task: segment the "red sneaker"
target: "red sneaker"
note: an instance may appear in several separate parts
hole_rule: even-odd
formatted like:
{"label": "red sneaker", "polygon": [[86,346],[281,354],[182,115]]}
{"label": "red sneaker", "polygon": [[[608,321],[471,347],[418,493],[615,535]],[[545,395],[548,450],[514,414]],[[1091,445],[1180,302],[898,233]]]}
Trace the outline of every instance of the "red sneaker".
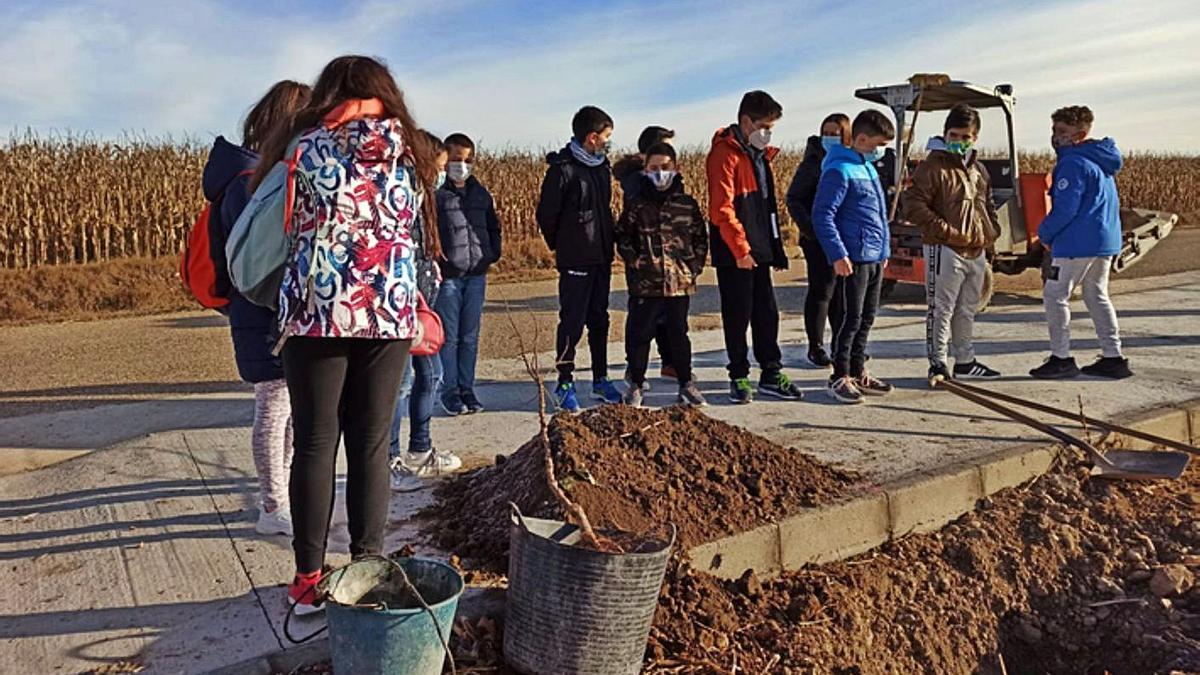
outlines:
{"label": "red sneaker", "polygon": [[317,596],[317,584],[321,580],[323,572],[319,571],[307,574],[297,573],[288,588],[288,601],[294,608],[294,613],[298,616],[310,615],[323,610],[321,599]]}

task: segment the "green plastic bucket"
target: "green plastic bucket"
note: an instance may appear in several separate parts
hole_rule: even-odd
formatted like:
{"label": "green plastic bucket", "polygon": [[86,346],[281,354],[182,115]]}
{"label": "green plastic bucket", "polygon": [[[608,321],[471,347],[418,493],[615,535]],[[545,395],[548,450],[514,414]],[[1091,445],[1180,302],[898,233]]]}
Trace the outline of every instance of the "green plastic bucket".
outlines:
{"label": "green plastic bucket", "polygon": [[318,590],[324,592],[332,663],[334,675],[437,675],[442,673],[458,601],[464,589],[463,579],[455,569],[439,561],[417,558],[390,560],[379,556],[357,561],[333,572],[323,579]]}

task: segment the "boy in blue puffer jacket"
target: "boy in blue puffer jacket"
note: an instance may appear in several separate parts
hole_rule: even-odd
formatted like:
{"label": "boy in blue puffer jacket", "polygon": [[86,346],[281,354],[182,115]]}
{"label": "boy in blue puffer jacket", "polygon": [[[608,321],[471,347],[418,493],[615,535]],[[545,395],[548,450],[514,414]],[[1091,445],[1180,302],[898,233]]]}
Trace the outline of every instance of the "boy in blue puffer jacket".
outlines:
{"label": "boy in blue puffer jacket", "polygon": [[[1052,116],[1052,143],[1058,159],[1053,175],[1052,208],[1039,227],[1038,234],[1051,259],[1044,271],[1044,303],[1050,337],[1051,357],[1029,374],[1038,379],[1062,379],[1084,374],[1115,379],[1132,376],[1128,361],[1122,354],[1117,315],[1108,295],[1108,281],[1113,259],[1121,250],[1122,240],[1119,200],[1114,176],[1122,168],[1123,158],[1112,139],[1092,140],[1087,138],[1094,119],[1092,111],[1083,105],[1060,108]],[[1079,370],[1070,354],[1070,295],[1077,285],[1082,287],[1083,296],[1102,348],[1101,359]]]}
{"label": "boy in blue puffer jacket", "polygon": [[841,325],[834,333],[832,345],[833,374],[829,382],[829,392],[839,403],[862,403],[864,395],[882,395],[891,392],[892,386],[873,377],[865,370],[867,341],[879,304],[884,269],[890,254],[890,230],[888,224],[886,196],[873,163],[884,156],[885,147],[895,136],[894,125],[880,111],[866,110],[856,117],[851,127],[852,147],[836,145],[830,149],[822,164],[822,171],[812,209],[812,222],[815,235],[838,278],[835,292],[842,307]]}

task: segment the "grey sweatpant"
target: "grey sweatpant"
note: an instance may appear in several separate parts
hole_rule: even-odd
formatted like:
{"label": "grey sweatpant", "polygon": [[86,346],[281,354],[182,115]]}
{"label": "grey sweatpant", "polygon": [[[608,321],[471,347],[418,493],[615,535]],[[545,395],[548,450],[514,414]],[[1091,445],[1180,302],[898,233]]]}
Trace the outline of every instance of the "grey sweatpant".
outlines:
{"label": "grey sweatpant", "polygon": [[973,259],[962,256],[949,247],[942,245],[925,245],[927,308],[926,327],[927,355],[931,365],[948,365],[948,356],[952,355],[957,364],[969,364],[975,360],[973,341],[974,322],[985,283],[988,263],[986,255],[980,255]]}
{"label": "grey sweatpant", "polygon": [[1122,357],[1117,315],[1108,295],[1108,286],[1112,257],[1089,257],[1085,258],[1054,258],[1047,273],[1044,288],[1044,304],[1049,331],[1051,352],[1056,358],[1070,358],[1070,296],[1076,286],[1082,286],[1082,294],[1101,346],[1103,357]]}
{"label": "grey sweatpant", "polygon": [[284,378],[255,383],[255,413],[252,430],[252,452],[259,483],[262,510],[274,512],[288,503],[288,485],[293,452],[293,433],[289,392]]}

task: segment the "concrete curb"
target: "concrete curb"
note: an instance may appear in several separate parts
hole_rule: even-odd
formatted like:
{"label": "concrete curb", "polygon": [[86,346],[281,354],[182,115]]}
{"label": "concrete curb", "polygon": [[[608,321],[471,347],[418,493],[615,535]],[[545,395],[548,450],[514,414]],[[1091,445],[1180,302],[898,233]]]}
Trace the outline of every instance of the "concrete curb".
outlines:
{"label": "concrete curb", "polygon": [[[760,578],[769,578],[813,564],[826,563],[866,552],[896,537],[936,530],[976,507],[978,500],[1009,487],[1017,486],[1049,470],[1062,451],[1060,447],[1039,445],[1008,450],[968,463],[950,465],[883,485],[878,491],[807,511],[759,528],[694,547],[689,553],[697,569],[724,579],[736,579],[752,568]],[[1130,417],[1123,425],[1172,440],[1194,443],[1200,440],[1200,400],[1195,400]],[[1150,449],[1150,443],[1109,433],[1105,440],[1114,440],[1128,449]]]}

